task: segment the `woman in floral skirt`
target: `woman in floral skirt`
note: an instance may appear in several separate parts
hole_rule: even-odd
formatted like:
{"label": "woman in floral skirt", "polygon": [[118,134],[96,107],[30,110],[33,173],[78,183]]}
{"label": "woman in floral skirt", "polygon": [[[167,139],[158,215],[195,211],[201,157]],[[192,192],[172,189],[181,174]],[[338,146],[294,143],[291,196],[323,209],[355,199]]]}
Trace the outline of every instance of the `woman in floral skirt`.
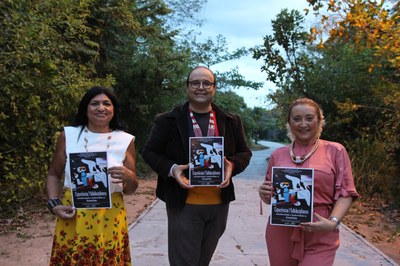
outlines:
{"label": "woman in floral skirt", "polygon": [[[138,180],[136,176],[136,165],[134,136],[123,131],[123,127],[120,120],[120,113],[118,100],[110,89],[102,87],[92,87],[83,97],[79,105],[78,111],[72,126],[65,127],[59,136],[56,145],[56,149],[51,162],[46,182],[49,209],[57,218],[52,250],[51,254],[50,265],[131,265],[131,261],[126,213],[126,209],[123,200],[123,194],[131,194],[135,192],[138,186]],[[98,153],[106,154],[106,158],[97,158],[91,162],[85,156]],[[78,162],[82,165],[77,167],[76,154],[85,158]],[[84,196],[91,194],[89,198]],[[105,207],[101,204],[110,205]]]}

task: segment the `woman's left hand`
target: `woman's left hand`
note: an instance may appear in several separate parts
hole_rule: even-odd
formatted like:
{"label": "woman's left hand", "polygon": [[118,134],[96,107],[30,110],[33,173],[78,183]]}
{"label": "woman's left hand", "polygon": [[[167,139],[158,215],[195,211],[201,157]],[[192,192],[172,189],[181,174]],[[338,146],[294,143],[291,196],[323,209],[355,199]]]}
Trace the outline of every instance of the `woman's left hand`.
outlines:
{"label": "woman's left hand", "polygon": [[114,166],[109,168],[108,169],[108,173],[113,178],[112,181],[111,179],[112,183],[125,183],[131,181],[132,181],[132,171],[127,168],[124,166]]}
{"label": "woman's left hand", "polygon": [[313,222],[301,223],[300,226],[301,229],[306,232],[325,232],[334,231],[336,228],[336,224],[335,222],[323,217],[320,215],[316,213],[314,213],[314,217],[318,220],[315,222]]}

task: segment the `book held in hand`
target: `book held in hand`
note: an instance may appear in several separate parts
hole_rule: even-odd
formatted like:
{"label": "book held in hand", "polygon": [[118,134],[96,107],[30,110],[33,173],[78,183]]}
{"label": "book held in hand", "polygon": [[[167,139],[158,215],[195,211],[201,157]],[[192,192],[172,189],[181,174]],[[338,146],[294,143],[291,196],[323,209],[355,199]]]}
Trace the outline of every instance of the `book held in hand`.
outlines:
{"label": "book held in hand", "polygon": [[312,222],[313,216],[313,202],[314,180],[314,169],[308,168],[295,168],[273,167],[272,170],[272,178],[273,196],[271,199],[270,225],[292,226],[296,226],[303,222]]}
{"label": "book held in hand", "polygon": [[104,208],[112,208],[111,202],[110,181],[107,172],[107,152],[103,152],[92,152],[70,153],[69,155],[71,179],[71,184],[72,200],[74,208],[85,208],[89,209]]}
{"label": "book held in hand", "polygon": [[224,137],[189,137],[189,182],[191,186],[218,186],[224,181]]}

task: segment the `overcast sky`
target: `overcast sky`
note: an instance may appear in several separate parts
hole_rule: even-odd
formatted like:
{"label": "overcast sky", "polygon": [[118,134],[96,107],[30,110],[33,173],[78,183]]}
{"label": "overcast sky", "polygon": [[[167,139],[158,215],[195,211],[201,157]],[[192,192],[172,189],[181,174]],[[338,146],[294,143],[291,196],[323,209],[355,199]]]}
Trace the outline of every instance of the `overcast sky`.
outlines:
{"label": "overcast sky", "polygon": [[[226,39],[229,47],[229,52],[241,47],[250,48],[263,43],[263,36],[272,34],[271,20],[275,19],[277,14],[284,8],[299,10],[303,14],[303,9],[308,7],[307,0],[213,0],[208,0],[203,15],[205,19],[202,29],[202,37],[206,38],[211,37],[213,40],[219,34],[223,35]],[[243,89],[239,90],[234,91],[244,98],[247,106],[251,108],[256,106],[268,108],[265,98],[269,91],[274,89],[274,84],[266,81],[266,74],[261,72],[260,68],[263,60],[256,60],[249,57],[212,66],[212,70],[219,71],[227,70],[235,66],[239,66],[239,72],[249,80],[259,82],[264,82],[264,87],[256,91]]]}

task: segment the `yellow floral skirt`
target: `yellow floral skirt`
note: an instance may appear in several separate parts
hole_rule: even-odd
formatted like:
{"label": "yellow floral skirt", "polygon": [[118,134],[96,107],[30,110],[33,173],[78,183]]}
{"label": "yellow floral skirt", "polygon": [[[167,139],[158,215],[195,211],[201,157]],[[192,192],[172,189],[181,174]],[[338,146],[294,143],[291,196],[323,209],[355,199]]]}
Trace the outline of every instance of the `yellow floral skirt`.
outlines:
{"label": "yellow floral skirt", "polygon": [[[131,261],[128,230],[128,225],[126,217],[126,210],[121,193],[112,193],[112,203],[113,207],[109,209],[80,209],[76,211],[75,219],[69,220],[57,219],[50,261],[50,265],[131,265]],[[72,205],[72,199],[70,190],[66,190],[63,199],[63,205]]]}

